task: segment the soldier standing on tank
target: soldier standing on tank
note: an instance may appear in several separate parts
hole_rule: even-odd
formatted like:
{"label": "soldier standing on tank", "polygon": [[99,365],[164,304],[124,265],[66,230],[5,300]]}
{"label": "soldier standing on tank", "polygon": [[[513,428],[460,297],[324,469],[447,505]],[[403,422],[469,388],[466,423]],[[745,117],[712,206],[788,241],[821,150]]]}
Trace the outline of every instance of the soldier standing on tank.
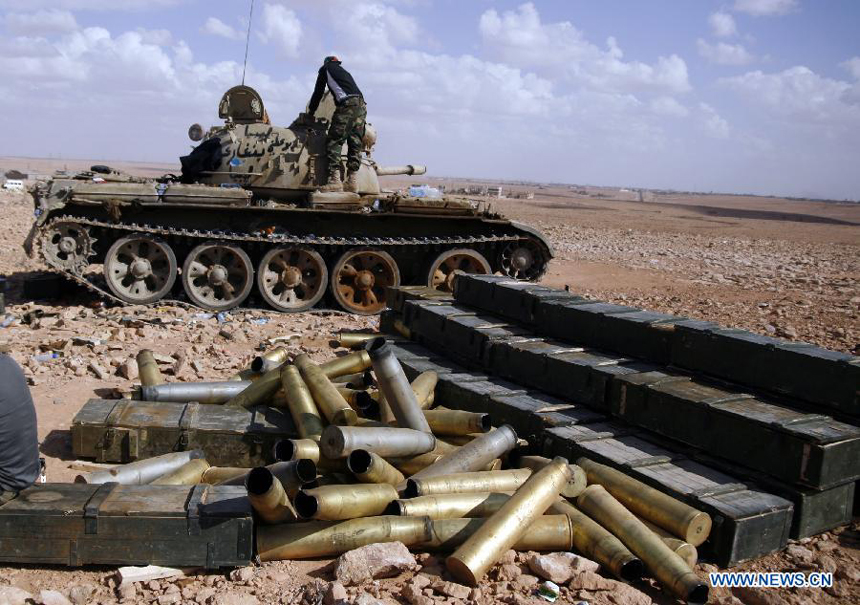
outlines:
{"label": "soldier standing on tank", "polygon": [[[357,175],[361,164],[361,155],[366,118],[366,105],[362,94],[349,72],[341,66],[341,61],[335,56],[327,56],[319,71],[314,91],[309,103],[306,119],[310,119],[316,110],[327,85],[333,96],[336,106],[327,135],[326,150],[328,172],[326,184],[320,189],[324,191],[358,191]],[[348,145],[346,182],[342,183],[340,173],[342,147],[345,141]]]}
{"label": "soldier standing on tank", "polygon": [[39,477],[40,467],[36,411],[21,368],[6,352],[4,347],[0,347],[0,506],[17,496],[18,492],[34,484]]}

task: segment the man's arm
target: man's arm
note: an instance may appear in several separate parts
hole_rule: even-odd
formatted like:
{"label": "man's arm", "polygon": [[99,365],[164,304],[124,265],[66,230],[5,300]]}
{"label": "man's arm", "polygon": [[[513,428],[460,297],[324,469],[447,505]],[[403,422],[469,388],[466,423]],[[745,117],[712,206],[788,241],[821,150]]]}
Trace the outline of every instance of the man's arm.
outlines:
{"label": "man's arm", "polygon": [[314,91],[310,100],[307,112],[310,118],[313,116],[320,102],[326,86],[326,68],[324,66],[320,68],[316,82]]}

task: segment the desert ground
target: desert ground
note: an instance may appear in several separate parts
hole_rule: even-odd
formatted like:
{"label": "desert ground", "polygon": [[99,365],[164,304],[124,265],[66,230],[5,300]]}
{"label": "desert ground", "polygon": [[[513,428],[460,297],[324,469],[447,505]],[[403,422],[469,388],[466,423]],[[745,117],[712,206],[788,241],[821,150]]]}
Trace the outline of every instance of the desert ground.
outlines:
{"label": "desert ground", "polygon": [[[503,184],[507,192],[534,192],[534,199],[474,199],[491,204],[498,212],[541,229],[553,244],[556,256],[542,282],[594,298],[701,319],[857,354],[860,346],[860,204],[717,195],[661,194],[646,202],[613,198],[612,190],[556,185]],[[334,355],[327,342],[333,330],[374,328],[378,321],[323,309],[295,315],[278,314],[261,307],[231,312],[226,322],[183,306],[113,307],[74,288],[59,301],[33,303],[22,299],[21,282],[44,267],[20,248],[32,220],[32,202],[28,194],[0,192],[0,274],[8,277],[7,318],[0,330],[0,342],[25,369],[37,408],[40,436],[49,481],[71,481],[81,468],[72,458],[67,427],[85,400],[129,389],[136,379],[135,352],[144,347],[174,358],[170,379],[216,380],[243,368],[256,351],[282,336],[292,352],[305,351],[318,361]],[[119,591],[111,568],[0,567],[0,586],[13,585],[38,597],[41,590],[56,590],[79,603],[197,603],[202,604],[319,603],[332,591],[330,560],[270,563],[225,574],[192,573],[181,579],[155,581]],[[836,572],[836,587],[824,591],[742,589],[713,591],[711,603],[761,605],[776,603],[860,603],[860,524],[853,525],[792,544],[787,550],[740,566],[739,570],[819,570]],[[419,556],[420,571],[346,590],[351,603],[505,603],[523,605],[546,603],[532,594],[535,578],[522,553],[490,572],[490,580],[461,599],[428,587],[442,572],[436,557]],[[649,581],[633,590],[618,584],[564,587],[558,603],[637,604],[674,602]],[[178,171],[178,167],[94,161],[70,161],[0,158],[0,168],[47,174],[57,168],[79,169],[102,162],[146,176]],[[393,189],[417,182],[456,188],[475,181],[422,177],[390,177],[385,184]],[[62,358],[37,362],[35,356],[47,350],[63,350]],[[700,573],[715,569],[705,561],[697,567]]]}

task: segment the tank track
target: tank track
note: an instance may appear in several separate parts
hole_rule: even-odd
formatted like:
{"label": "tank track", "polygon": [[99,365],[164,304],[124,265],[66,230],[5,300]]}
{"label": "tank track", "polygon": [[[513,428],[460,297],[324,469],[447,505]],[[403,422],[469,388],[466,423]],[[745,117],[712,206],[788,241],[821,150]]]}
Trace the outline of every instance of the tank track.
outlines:
{"label": "tank track", "polygon": [[[293,236],[280,234],[268,236],[222,231],[178,229],[133,223],[109,222],[69,215],[63,215],[52,218],[41,227],[38,240],[41,257],[52,269],[68,280],[81,286],[99,297],[124,306],[132,306],[83,274],[83,270],[89,264],[80,266],[80,272],[70,270],[60,265],[42,253],[42,237],[57,223],[70,222],[98,229],[132,233],[144,233],[165,237],[204,241],[216,240],[271,245],[293,244],[311,246],[388,247],[418,246],[422,247],[460,245],[472,247],[482,244],[520,241],[528,238],[521,235],[498,235],[492,236],[388,238]],[[161,299],[146,306],[155,306],[167,303],[176,304],[192,308],[200,308],[193,304],[177,300]],[[536,281],[542,277],[548,267],[548,259],[544,258]]]}

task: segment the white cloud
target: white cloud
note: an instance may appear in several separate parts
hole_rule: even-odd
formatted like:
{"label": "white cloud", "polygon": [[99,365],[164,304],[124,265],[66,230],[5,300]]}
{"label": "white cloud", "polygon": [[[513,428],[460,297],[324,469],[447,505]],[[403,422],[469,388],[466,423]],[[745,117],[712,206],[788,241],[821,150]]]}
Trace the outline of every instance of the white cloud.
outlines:
{"label": "white cloud", "polygon": [[700,38],[697,41],[697,47],[700,55],[712,63],[723,65],[745,65],[754,61],[755,57],[741,44],[730,44],[723,42],[719,42],[715,44],[711,44]]}
{"label": "white cloud", "polygon": [[74,16],[69,11],[52,9],[50,10],[41,10],[31,13],[8,13],[5,17],[4,22],[7,29],[16,36],[39,35],[66,33],[77,29],[78,25]]}
{"label": "white cloud", "polygon": [[729,37],[736,36],[738,32],[735,21],[732,15],[725,12],[719,11],[711,14],[708,19],[713,35],[719,37]]}
{"label": "white cloud", "polygon": [[851,58],[840,64],[843,68],[847,70],[854,78],[860,80],[860,56],[855,56]]}
{"label": "white cloud", "polygon": [[770,116],[779,116],[796,121],[837,124],[847,129],[849,125],[860,126],[860,100],[855,95],[858,86],[850,83],[821,76],[804,66],[796,66],[780,72],[768,74],[758,71],[749,72],[740,76],[720,79],[720,84],[738,93],[751,103],[767,110]]}
{"label": "white cloud", "polygon": [[798,8],[798,0],[735,0],[734,6],[734,10],[757,16],[779,15],[791,12]]}
{"label": "white cloud", "polygon": [[689,115],[689,110],[675,99],[671,97],[662,96],[651,100],[650,105],[651,110],[656,114],[665,116],[678,117],[685,117]]}
{"label": "white cloud", "polygon": [[158,29],[150,30],[139,28],[135,30],[141,37],[141,41],[146,44],[152,44],[158,46],[169,46],[173,44],[173,35],[169,30],[163,29]]}
{"label": "white cloud", "polygon": [[721,117],[713,107],[705,103],[700,103],[699,108],[702,115],[703,125],[706,133],[710,136],[717,139],[727,139],[730,134],[730,129],[729,124],[725,119]]}
{"label": "white cloud", "polygon": [[280,5],[267,3],[263,8],[263,14],[262,18],[263,30],[260,36],[264,43],[270,43],[280,50],[282,54],[288,57],[297,57],[302,37],[302,25],[294,11]]}
{"label": "white cloud", "polygon": [[599,91],[610,92],[633,92],[681,93],[691,90],[686,64],[679,56],[659,57],[654,64],[623,60],[623,52],[614,37],[607,38],[606,48],[602,49],[586,40],[584,34],[568,22],[543,24],[534,3],[525,3],[515,11],[506,11],[500,15],[495,9],[484,11],[479,22],[479,30],[485,46],[498,59],[512,65],[545,73],[557,79],[561,75],[570,80]]}
{"label": "white cloud", "polygon": [[232,40],[242,40],[245,36],[239,30],[227,24],[215,17],[209,17],[201,28],[202,33],[218,36]]}

